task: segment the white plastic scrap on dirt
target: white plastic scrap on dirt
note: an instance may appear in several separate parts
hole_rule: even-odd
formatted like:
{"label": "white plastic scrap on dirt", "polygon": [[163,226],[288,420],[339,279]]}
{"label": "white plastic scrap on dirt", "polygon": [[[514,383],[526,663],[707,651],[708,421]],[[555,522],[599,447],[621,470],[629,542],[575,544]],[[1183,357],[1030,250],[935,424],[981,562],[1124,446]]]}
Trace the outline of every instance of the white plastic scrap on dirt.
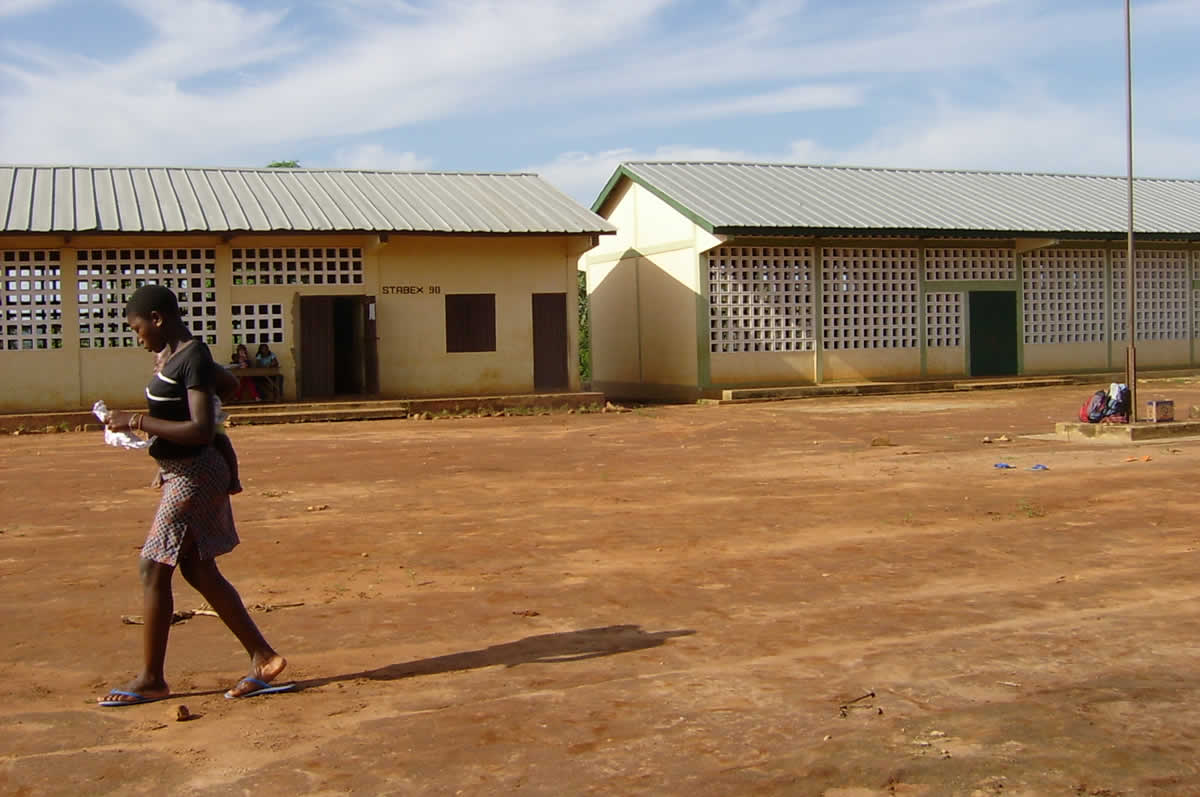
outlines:
{"label": "white plastic scrap on dirt", "polygon": [[[147,447],[151,444],[150,440],[143,439],[127,432],[114,432],[105,426],[104,435],[105,443],[112,446],[130,449],[141,449]],[[106,424],[110,411],[103,400],[98,400],[93,406],[93,412],[102,424]]]}

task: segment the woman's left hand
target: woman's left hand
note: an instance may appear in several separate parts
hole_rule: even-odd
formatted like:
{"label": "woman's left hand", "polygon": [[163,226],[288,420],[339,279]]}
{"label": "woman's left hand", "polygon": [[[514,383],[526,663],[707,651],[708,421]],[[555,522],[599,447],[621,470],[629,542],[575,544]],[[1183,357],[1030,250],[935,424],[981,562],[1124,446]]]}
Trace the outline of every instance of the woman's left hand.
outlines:
{"label": "woman's left hand", "polygon": [[108,429],[115,432],[127,432],[131,430],[130,423],[135,413],[122,411],[112,411],[109,415],[106,424]]}

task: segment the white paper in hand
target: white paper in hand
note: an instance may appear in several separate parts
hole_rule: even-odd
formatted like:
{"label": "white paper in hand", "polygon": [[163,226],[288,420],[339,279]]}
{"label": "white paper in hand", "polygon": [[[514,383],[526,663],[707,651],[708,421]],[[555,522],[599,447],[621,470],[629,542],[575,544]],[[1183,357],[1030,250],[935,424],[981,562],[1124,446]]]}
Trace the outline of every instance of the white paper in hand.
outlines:
{"label": "white paper in hand", "polygon": [[[106,427],[104,431],[105,443],[112,446],[130,449],[140,449],[148,447],[152,442],[126,432],[114,432]],[[98,400],[93,407],[93,412],[103,424],[106,424],[110,412],[103,400]]]}

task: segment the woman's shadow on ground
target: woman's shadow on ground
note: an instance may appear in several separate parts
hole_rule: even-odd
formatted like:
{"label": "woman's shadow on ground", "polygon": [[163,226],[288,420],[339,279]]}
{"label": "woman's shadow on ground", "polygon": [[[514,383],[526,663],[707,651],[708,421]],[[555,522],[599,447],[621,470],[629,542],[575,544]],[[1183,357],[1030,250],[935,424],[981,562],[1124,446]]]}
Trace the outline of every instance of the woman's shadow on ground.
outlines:
{"label": "woman's shadow on ground", "polygon": [[674,637],[691,635],[696,632],[689,629],[653,632],[646,632],[636,625],[609,626],[533,636],[481,649],[392,664],[379,668],[297,682],[300,689],[317,687],[337,682],[363,679],[384,681],[501,665],[511,667],[525,664],[570,662],[657,647]]}

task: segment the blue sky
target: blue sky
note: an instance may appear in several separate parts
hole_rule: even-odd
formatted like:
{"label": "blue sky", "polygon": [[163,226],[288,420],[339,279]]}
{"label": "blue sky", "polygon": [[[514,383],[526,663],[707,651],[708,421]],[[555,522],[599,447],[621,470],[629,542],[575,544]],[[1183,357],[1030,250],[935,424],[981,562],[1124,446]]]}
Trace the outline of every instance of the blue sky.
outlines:
{"label": "blue sky", "polygon": [[[254,166],[292,157],[311,167],[515,171],[533,170],[589,205],[619,161],[637,159],[703,159],[1124,174],[1124,0],[284,0],[0,0],[0,163]],[[1200,0],[1134,0],[1136,172],[1149,176],[1200,178]]]}

